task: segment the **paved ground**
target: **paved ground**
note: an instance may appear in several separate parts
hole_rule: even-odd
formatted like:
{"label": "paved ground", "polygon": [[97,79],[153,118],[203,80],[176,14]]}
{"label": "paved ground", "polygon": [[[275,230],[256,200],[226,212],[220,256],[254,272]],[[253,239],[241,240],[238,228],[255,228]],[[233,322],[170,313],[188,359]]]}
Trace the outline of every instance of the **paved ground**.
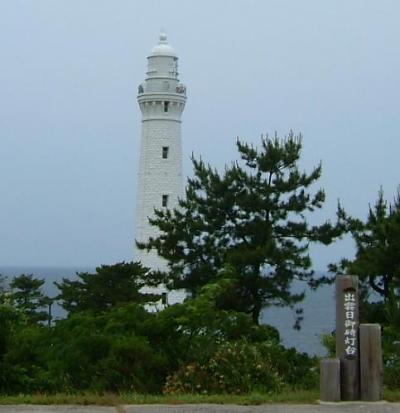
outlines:
{"label": "paved ground", "polygon": [[214,405],[196,405],[164,406],[157,405],[147,406],[123,406],[121,413],[204,413],[226,413],[230,412],[235,413],[345,413],[349,412],[372,413],[400,413],[400,404],[378,403],[371,404],[351,403],[343,403],[339,404],[309,405],[294,405],[272,404],[257,406]]}
{"label": "paved ground", "polygon": [[30,405],[19,405],[15,406],[7,405],[0,405],[0,413],[61,413],[121,413],[125,411],[119,410],[113,407],[85,406],[52,406]]}
{"label": "paved ground", "polygon": [[106,413],[226,413],[230,412],[235,413],[400,413],[400,403],[358,403],[349,403],[313,405],[294,405],[272,404],[256,406],[216,405],[207,404],[193,405],[134,405],[114,407],[80,406],[34,406],[30,405],[8,406],[0,406],[0,413]]}

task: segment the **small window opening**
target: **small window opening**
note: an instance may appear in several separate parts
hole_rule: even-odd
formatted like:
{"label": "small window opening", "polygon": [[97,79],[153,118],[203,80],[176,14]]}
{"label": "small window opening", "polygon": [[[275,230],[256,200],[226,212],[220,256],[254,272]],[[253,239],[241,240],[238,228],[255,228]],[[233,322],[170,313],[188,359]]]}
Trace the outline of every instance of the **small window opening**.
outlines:
{"label": "small window opening", "polygon": [[167,159],[168,157],[169,152],[169,148],[170,147],[166,146],[162,148],[162,157],[163,159]]}
{"label": "small window opening", "polygon": [[168,112],[169,108],[169,101],[165,101],[164,104],[164,112]]}
{"label": "small window opening", "polygon": [[168,195],[162,195],[162,205],[163,207],[167,207],[168,205]]}
{"label": "small window opening", "polygon": [[163,305],[167,305],[167,293],[165,292],[163,292],[161,297],[161,301]]}

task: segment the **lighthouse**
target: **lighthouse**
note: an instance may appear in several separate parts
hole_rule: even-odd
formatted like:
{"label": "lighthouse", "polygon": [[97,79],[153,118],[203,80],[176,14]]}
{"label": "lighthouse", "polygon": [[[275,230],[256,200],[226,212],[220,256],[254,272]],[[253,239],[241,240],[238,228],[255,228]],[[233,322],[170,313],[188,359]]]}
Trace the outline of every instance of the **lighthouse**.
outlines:
{"label": "lighthouse", "polygon": [[[154,216],[154,209],[173,208],[178,206],[178,198],[183,197],[182,158],[181,131],[181,117],[186,103],[186,88],[178,79],[178,58],[174,49],[169,45],[165,33],[160,33],[158,45],[154,46],[149,56],[146,77],[144,82],[138,86],[138,94],[137,98],[142,116],[140,158],[139,164],[136,233],[135,239],[140,242],[146,242],[149,238],[158,236],[158,229],[150,225],[148,218]],[[166,269],[166,262],[154,251],[140,250],[136,248],[135,258],[148,268],[162,271]],[[160,286],[159,294],[165,294]]]}

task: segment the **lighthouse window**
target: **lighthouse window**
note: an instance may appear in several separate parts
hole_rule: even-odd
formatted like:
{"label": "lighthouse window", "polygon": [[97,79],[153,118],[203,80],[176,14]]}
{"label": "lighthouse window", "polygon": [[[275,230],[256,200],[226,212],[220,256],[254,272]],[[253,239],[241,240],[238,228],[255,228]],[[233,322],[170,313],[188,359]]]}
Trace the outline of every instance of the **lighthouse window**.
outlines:
{"label": "lighthouse window", "polygon": [[168,205],[168,195],[162,195],[162,205],[163,207],[167,207]]}
{"label": "lighthouse window", "polygon": [[164,103],[164,112],[168,112],[169,107],[169,103],[170,102],[166,101]]}
{"label": "lighthouse window", "polygon": [[169,148],[168,146],[164,146],[163,148],[162,146],[162,157],[163,159],[167,159],[168,158]]}

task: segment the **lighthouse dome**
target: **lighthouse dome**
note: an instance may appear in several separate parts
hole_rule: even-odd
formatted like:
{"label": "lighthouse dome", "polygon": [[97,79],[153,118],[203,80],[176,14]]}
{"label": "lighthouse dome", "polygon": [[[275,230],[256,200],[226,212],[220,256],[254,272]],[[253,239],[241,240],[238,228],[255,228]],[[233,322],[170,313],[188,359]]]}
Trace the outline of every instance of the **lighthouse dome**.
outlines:
{"label": "lighthouse dome", "polygon": [[154,56],[171,56],[176,57],[177,55],[173,47],[168,44],[167,37],[165,33],[161,33],[159,37],[159,43],[155,46],[152,48],[151,55]]}

